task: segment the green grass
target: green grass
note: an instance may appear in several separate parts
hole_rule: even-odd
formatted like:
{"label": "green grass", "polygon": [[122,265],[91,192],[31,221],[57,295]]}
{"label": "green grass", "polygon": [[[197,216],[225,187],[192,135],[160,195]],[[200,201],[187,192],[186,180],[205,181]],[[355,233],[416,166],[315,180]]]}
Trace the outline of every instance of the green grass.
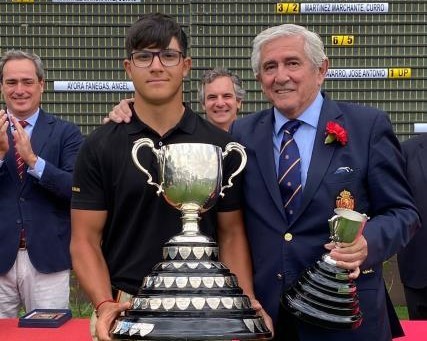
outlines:
{"label": "green grass", "polygon": [[74,272],[72,270],[71,274],[70,287],[70,308],[72,312],[72,316],[76,318],[85,318],[90,317],[94,308],[87,298],[80,286],[79,282],[78,282]]}
{"label": "green grass", "polygon": [[407,320],[409,319],[407,307],[405,306],[394,306],[396,312],[400,320]]}

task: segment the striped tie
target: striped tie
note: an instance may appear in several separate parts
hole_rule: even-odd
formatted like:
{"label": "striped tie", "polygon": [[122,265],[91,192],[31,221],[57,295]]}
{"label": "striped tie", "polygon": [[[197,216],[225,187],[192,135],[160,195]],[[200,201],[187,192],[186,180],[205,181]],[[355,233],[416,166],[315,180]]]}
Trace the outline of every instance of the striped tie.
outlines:
{"label": "striped tie", "polygon": [[[20,155],[16,149],[15,147],[15,156],[17,168],[17,172],[20,179],[21,181],[23,178],[25,167],[25,163]],[[28,122],[26,121],[19,121],[19,123],[24,129],[28,124]]]}
{"label": "striped tie", "polygon": [[300,205],[302,189],[301,184],[301,165],[298,147],[293,137],[294,134],[300,126],[301,122],[296,120],[290,120],[284,126],[284,134],[281,146],[279,161],[279,176],[278,178],[279,186],[286,214],[290,223],[293,219],[294,215]]}

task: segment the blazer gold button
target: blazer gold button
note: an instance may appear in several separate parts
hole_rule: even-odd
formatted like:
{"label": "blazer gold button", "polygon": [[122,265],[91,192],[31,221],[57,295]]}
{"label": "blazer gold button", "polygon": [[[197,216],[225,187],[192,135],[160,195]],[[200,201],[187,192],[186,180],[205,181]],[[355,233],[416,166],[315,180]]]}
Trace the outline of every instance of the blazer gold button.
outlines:
{"label": "blazer gold button", "polygon": [[290,233],[285,233],[284,238],[286,241],[291,241],[293,239],[293,235]]}

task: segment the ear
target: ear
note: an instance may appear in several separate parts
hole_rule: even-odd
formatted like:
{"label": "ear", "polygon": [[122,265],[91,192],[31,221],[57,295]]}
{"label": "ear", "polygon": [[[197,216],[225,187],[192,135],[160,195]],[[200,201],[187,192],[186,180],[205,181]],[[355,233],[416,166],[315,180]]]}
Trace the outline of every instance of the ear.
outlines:
{"label": "ear", "polygon": [[319,72],[317,77],[318,81],[318,85],[319,87],[322,86],[323,83],[327,73],[329,65],[329,60],[327,59],[325,59],[322,63],[318,70]]}
{"label": "ear", "polygon": [[123,63],[124,68],[130,80],[132,80],[131,63],[132,62],[128,59],[125,59]]}
{"label": "ear", "polygon": [[319,69],[320,74],[324,76],[325,78],[329,67],[329,61],[330,60],[326,59],[322,62],[322,64]]}
{"label": "ear", "polygon": [[44,92],[45,80],[44,79],[39,82],[40,83],[40,87],[41,89],[40,90],[42,94]]}
{"label": "ear", "polygon": [[243,101],[238,99],[236,100],[237,104],[237,109],[240,110],[241,108],[242,102]]}
{"label": "ear", "polygon": [[192,63],[192,61],[190,57],[185,57],[183,63],[183,78],[185,78],[189,73],[191,69]]}

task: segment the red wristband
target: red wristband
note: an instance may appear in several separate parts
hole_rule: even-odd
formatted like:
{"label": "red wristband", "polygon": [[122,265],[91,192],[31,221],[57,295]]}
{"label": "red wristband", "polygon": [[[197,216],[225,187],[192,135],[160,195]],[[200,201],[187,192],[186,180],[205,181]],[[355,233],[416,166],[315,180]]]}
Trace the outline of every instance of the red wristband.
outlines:
{"label": "red wristband", "polygon": [[116,303],[114,299],[107,299],[105,300],[104,300],[97,304],[95,308],[95,311],[98,311],[102,304],[103,305],[105,303],[109,302],[112,303]]}

